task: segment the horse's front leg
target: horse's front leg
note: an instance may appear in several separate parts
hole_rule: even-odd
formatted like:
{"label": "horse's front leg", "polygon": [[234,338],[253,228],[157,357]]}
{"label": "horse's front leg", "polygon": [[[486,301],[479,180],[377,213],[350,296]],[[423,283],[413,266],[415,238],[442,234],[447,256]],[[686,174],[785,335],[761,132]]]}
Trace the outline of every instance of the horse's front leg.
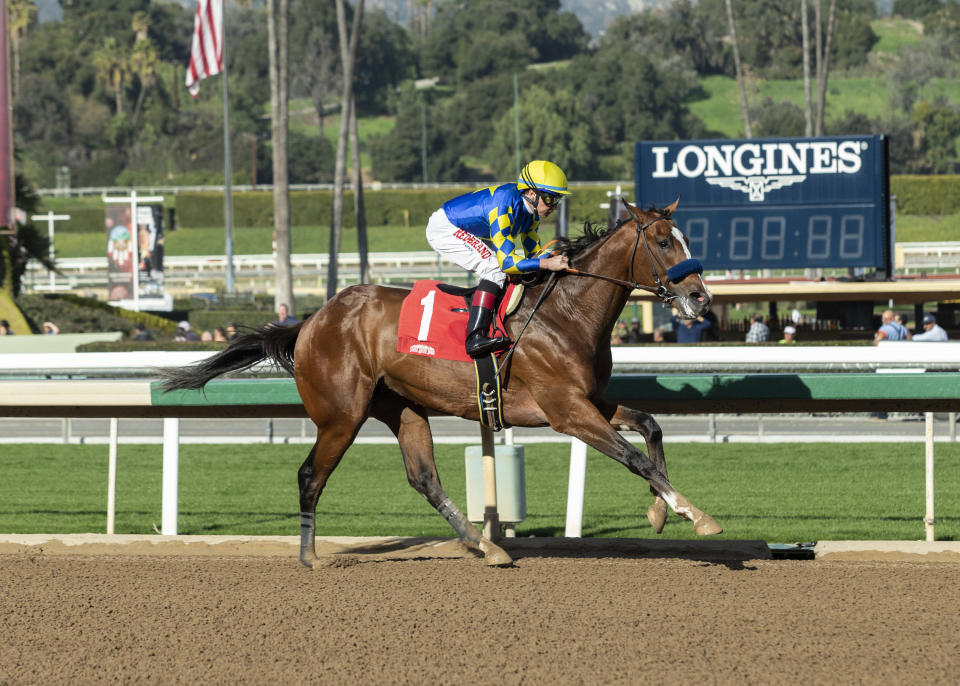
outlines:
{"label": "horse's front leg", "polygon": [[555,430],[578,438],[597,450],[621,463],[634,473],[646,479],[654,493],[661,498],[680,516],[693,522],[695,531],[698,535],[710,535],[722,532],[722,527],[711,517],[697,508],[672,485],[667,478],[648,457],[623,438],[601,413],[599,409],[584,396],[579,395],[565,398],[558,398],[554,395],[543,399],[541,405],[551,425]]}
{"label": "horse's front leg", "polygon": [[[609,417],[609,423],[619,431],[633,431],[641,434],[645,441],[649,458],[664,477],[668,476],[663,447],[661,428],[651,415],[644,412],[628,408],[622,405],[602,404],[599,408],[604,417]],[[651,485],[651,492],[654,496],[654,503],[648,508],[647,517],[656,533],[661,533],[665,525],[667,514],[667,505]]]}

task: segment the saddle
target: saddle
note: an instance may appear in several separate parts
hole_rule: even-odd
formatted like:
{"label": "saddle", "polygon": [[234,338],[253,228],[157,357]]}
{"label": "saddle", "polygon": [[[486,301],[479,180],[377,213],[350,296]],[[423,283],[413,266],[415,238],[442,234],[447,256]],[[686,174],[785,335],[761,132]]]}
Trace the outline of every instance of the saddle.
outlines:
{"label": "saddle", "polygon": [[[477,382],[477,398],[482,423],[496,432],[503,428],[501,391],[498,360],[495,354],[475,359],[469,357],[465,350],[466,329],[469,307],[475,288],[461,287],[430,280],[416,282],[411,292],[403,301],[398,326],[397,352],[474,363]],[[493,330],[505,334],[504,320],[519,307],[524,289],[522,284],[510,283],[498,304],[492,326]]]}

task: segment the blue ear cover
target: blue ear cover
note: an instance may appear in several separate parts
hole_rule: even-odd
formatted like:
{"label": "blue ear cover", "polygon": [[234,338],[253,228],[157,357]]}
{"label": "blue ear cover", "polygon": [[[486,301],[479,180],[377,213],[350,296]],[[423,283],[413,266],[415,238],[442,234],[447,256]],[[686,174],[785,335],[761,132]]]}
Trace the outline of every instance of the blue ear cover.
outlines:
{"label": "blue ear cover", "polygon": [[690,274],[697,273],[702,275],[703,271],[703,266],[701,262],[695,258],[691,258],[678,263],[670,267],[667,271],[667,277],[669,281],[675,283],[680,281]]}

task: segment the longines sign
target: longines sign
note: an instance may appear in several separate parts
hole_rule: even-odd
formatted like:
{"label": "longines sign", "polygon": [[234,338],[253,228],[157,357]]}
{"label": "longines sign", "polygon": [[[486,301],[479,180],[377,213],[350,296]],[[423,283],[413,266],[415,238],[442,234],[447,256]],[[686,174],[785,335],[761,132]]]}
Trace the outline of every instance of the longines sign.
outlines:
{"label": "longines sign", "polygon": [[732,269],[831,267],[859,266],[889,269],[889,190],[885,136],[850,136],[822,138],[646,142],[636,143],[636,196],[639,206],[664,205],[681,195],[681,203],[674,217],[691,240],[691,251],[709,270]]}

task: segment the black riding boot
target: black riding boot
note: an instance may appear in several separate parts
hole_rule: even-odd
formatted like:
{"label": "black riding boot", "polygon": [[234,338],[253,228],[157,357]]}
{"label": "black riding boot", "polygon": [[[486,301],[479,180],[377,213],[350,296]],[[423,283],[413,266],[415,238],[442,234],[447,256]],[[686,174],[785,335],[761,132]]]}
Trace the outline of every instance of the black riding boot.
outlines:
{"label": "black riding boot", "polygon": [[478,286],[472,298],[467,326],[466,351],[469,356],[476,358],[507,348],[511,342],[509,338],[505,337],[488,338],[486,333],[489,329],[500,288],[493,282],[482,280]]}

